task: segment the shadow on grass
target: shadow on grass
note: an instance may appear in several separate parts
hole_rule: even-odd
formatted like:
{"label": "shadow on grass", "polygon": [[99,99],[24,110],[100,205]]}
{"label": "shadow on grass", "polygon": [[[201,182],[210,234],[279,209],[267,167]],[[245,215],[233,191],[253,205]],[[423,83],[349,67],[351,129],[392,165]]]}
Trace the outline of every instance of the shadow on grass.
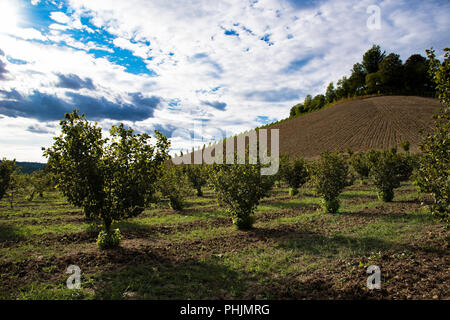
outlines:
{"label": "shadow on grass", "polygon": [[199,208],[191,208],[187,207],[181,211],[177,212],[179,215],[186,216],[199,217],[211,219],[227,217],[228,216],[224,209],[222,209],[218,206],[215,204],[207,207]]}
{"label": "shadow on grass", "polygon": [[17,226],[1,223],[0,224],[0,240],[1,242],[6,241],[21,241],[25,239],[25,237],[21,234],[21,230]]}
{"label": "shadow on grass", "polygon": [[308,210],[315,210],[320,207],[319,203],[304,202],[302,199],[292,199],[292,202],[274,201],[261,201],[261,206],[265,206],[274,207],[280,209],[300,209],[300,208]]}
{"label": "shadow on grass", "polygon": [[142,252],[126,249],[122,249],[127,257],[126,263],[119,266],[112,272],[103,272],[95,277],[96,288],[95,299],[102,299],[187,299],[213,299],[240,297],[245,287],[244,279],[250,277],[230,269],[222,263],[222,259],[214,256],[203,261],[188,259],[171,258],[166,256],[151,255],[150,259],[137,263],[133,262],[133,256],[142,255]]}
{"label": "shadow on grass", "polygon": [[279,244],[280,248],[292,250],[296,250],[311,254],[336,254],[342,251],[347,250],[355,254],[366,254],[377,251],[382,251],[391,248],[397,244],[373,237],[353,237],[341,235],[337,235],[329,237],[319,234],[310,234],[302,236],[300,239],[286,241]]}
{"label": "shadow on grass", "polygon": [[388,212],[380,210],[376,212],[369,212],[361,211],[351,212],[345,211],[340,213],[340,215],[345,216],[353,217],[374,218],[381,218],[386,221],[393,222],[403,221],[404,222],[429,222],[433,221],[434,217],[430,214],[424,213],[418,212],[420,213],[396,212]]}
{"label": "shadow on grass", "polygon": [[374,200],[378,200],[377,195],[369,194],[361,194],[357,192],[346,192],[348,193],[344,193],[340,194],[339,198],[342,199],[357,199]]}
{"label": "shadow on grass", "polygon": [[119,228],[124,238],[151,238],[156,237],[157,234],[162,233],[168,233],[172,231],[174,227],[163,225],[144,225],[137,223],[133,221],[121,221],[113,225],[114,228]]}

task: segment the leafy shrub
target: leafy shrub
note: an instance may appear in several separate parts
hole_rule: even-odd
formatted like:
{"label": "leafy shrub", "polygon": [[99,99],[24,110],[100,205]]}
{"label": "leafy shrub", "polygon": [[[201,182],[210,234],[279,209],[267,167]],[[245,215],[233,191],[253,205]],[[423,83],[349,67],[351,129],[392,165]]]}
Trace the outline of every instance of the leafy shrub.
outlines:
{"label": "leafy shrub", "polygon": [[359,153],[354,153],[350,158],[350,163],[353,168],[359,176],[361,180],[366,179],[369,177],[370,169],[370,162],[365,154],[361,152],[357,152]]}
{"label": "leafy shrub", "polygon": [[322,206],[326,212],[333,213],[337,213],[340,205],[339,196],[343,189],[352,183],[352,181],[348,179],[349,172],[347,163],[342,155],[337,153],[324,152],[321,155],[320,159],[311,165],[310,169],[311,173],[311,181],[317,195],[322,196]]}
{"label": "leafy shrub", "polygon": [[388,202],[392,201],[394,197],[394,189],[399,187],[401,182],[409,179],[413,170],[412,158],[408,155],[404,155],[397,153],[396,147],[391,149],[381,152],[377,152],[378,156],[374,157],[373,164],[370,174],[373,177],[375,186],[377,187],[379,199]]}
{"label": "leafy shrub", "polygon": [[409,152],[410,150],[410,145],[409,141],[405,140],[406,141],[402,141],[400,144],[400,145],[405,152]]}
{"label": "leafy shrub", "polygon": [[444,62],[440,63],[435,56],[434,50],[427,50],[428,57],[430,61],[429,73],[435,83],[441,104],[441,110],[434,116],[435,122],[435,126],[434,131],[425,135],[422,142],[419,147],[423,154],[419,158],[417,173],[415,178],[415,182],[420,192],[428,193],[432,195],[434,202],[431,208],[432,213],[438,216],[444,220],[450,221],[450,157],[449,153],[450,145],[450,63],[450,48],[445,48]]}
{"label": "leafy shrub", "polygon": [[191,165],[186,165],[184,166],[184,170],[187,176],[189,181],[197,192],[197,196],[203,196],[202,187],[207,184],[207,180],[208,174],[205,166],[204,165],[196,164],[189,164]]}
{"label": "leafy shrub", "polygon": [[289,188],[289,192],[290,196],[298,194],[298,190],[303,184],[307,182],[309,175],[307,169],[306,162],[300,157],[296,158],[291,162],[289,155],[282,155],[280,161],[280,168],[279,170],[281,179],[288,184]]}
{"label": "leafy shrub", "polygon": [[219,204],[225,207],[232,218],[233,223],[238,229],[245,230],[252,228],[254,221],[253,213],[259,203],[260,199],[264,197],[271,188],[273,184],[273,177],[269,176],[264,176],[260,174],[261,164],[213,164],[210,171],[210,182],[216,193]]}
{"label": "leafy shrub", "polygon": [[29,182],[31,189],[30,194],[28,198],[29,202],[33,200],[36,194],[41,198],[45,197],[44,196],[44,191],[45,191],[49,190],[52,186],[53,182],[53,178],[51,174],[41,169],[41,170],[34,171],[30,176],[29,174]]}
{"label": "leafy shrub", "polygon": [[119,245],[122,238],[122,236],[119,229],[111,229],[108,231],[104,230],[100,231],[100,232],[97,239],[97,244],[100,248],[101,249],[108,249],[116,247]]}
{"label": "leafy shrub", "polygon": [[48,159],[48,168],[57,178],[58,186],[71,204],[82,207],[88,218],[99,219],[103,221],[104,230],[108,235],[111,231],[111,224],[115,221],[139,215],[152,200],[156,185],[155,184],[160,175],[164,164],[168,158],[169,141],[165,137],[155,130],[156,142],[153,146],[149,142],[150,136],[146,134],[134,134],[133,129],[125,129],[124,125],[113,126],[110,131],[111,138],[102,138],[102,129],[95,124],[88,122],[84,115],[79,115],[77,109],[71,113],[65,113],[65,119],[60,122],[62,134],[54,138],[55,142],[52,147],[44,150],[44,154]]}
{"label": "leafy shrub", "polygon": [[18,195],[24,192],[27,188],[27,177],[19,171],[21,170],[15,167],[15,171],[10,175],[10,179],[8,187],[6,193],[10,206],[11,210],[13,207],[14,201]]}
{"label": "leafy shrub", "polygon": [[16,169],[16,166],[15,161],[9,161],[4,158],[0,162],[0,201],[6,193],[9,187],[11,180],[11,176]]}
{"label": "leafy shrub", "polygon": [[158,188],[162,195],[169,199],[169,204],[172,209],[177,211],[181,211],[184,208],[185,204],[184,198],[191,193],[191,186],[186,175],[183,170],[183,167],[179,165],[167,164],[161,177],[158,183]]}

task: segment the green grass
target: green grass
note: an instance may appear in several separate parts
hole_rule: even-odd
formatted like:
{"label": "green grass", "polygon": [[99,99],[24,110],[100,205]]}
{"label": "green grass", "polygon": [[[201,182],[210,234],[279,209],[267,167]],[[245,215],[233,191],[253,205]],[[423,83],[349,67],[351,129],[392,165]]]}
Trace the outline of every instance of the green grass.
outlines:
{"label": "green grass", "polygon": [[[419,206],[418,193],[411,184],[402,184],[392,203],[384,203],[377,199],[375,186],[370,184],[350,186],[341,195],[341,214],[325,214],[320,207],[320,200],[309,186],[304,186],[296,197],[288,197],[288,188],[276,188],[271,191],[270,197],[262,200],[255,213],[256,217],[255,229],[247,232],[237,231],[224,209],[217,206],[210,190],[205,190],[205,197],[188,197],[185,211],[175,212],[163,203],[148,208],[141,216],[114,224],[126,236],[122,243],[125,257],[116,261],[114,252],[100,252],[95,245],[95,235],[79,242],[58,241],[87,231],[98,232],[97,226],[83,220],[82,211],[67,204],[58,192],[47,193],[45,198],[30,202],[20,197],[14,209],[10,209],[4,199],[0,204],[0,266],[15,266],[2,273],[0,280],[4,283],[17,283],[13,289],[0,289],[0,299],[124,299],[128,298],[169,299],[245,298],[256,288],[262,288],[260,298],[276,298],[278,293],[269,289],[283,279],[306,276],[314,272],[331,268],[340,260],[365,261],[386,251],[404,252],[411,242],[421,239],[430,230],[437,230],[442,225]],[[82,290],[70,290],[65,287],[66,274],[60,272],[66,256],[71,256],[67,264],[76,262],[78,255],[89,257],[80,261],[82,270]],[[23,265],[40,265],[33,277],[22,279]],[[153,252],[153,248],[165,248],[167,255],[160,251]],[[218,244],[217,248],[208,248],[205,243]]]}

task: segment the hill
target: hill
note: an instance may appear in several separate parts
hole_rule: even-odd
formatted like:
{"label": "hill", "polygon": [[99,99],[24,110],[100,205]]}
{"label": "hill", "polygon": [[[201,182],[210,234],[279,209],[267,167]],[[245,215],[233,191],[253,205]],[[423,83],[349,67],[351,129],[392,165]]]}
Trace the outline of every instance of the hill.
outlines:
{"label": "hill", "polygon": [[30,162],[18,162],[16,161],[17,166],[19,167],[22,173],[24,173],[28,174],[41,169],[45,167],[46,164],[44,163]]}
{"label": "hill", "polygon": [[437,99],[412,96],[384,96],[346,102],[337,105],[269,126],[268,129],[280,129],[280,153],[288,153],[294,156],[300,155],[306,158],[315,158],[324,150],[346,150],[347,146],[355,150],[384,149],[398,145],[401,141],[408,140],[411,145],[411,151],[416,153],[418,144],[421,140],[419,133],[420,128],[426,130],[432,126],[433,122],[432,116],[440,105]]}

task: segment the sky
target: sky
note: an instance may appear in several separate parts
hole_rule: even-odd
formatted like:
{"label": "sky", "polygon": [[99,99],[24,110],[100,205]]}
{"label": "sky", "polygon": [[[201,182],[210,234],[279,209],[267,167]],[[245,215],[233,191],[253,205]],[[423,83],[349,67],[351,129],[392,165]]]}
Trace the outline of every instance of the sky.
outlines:
{"label": "sky", "polygon": [[425,56],[425,50],[433,46],[441,56],[441,49],[450,45],[450,1],[304,0],[240,0],[220,1],[198,0],[0,0],[0,157],[22,161],[46,162],[40,147],[51,147],[55,135],[60,135],[59,124],[65,113],[77,108],[102,127],[106,135],[112,125],[123,123],[141,133],[152,133],[155,128],[171,139],[172,154],[288,117],[290,107],[302,101],[306,95],[324,93],[328,83],[349,74],[352,67],[373,44],[378,44],[388,53],[399,53],[403,61],[416,52]]}

